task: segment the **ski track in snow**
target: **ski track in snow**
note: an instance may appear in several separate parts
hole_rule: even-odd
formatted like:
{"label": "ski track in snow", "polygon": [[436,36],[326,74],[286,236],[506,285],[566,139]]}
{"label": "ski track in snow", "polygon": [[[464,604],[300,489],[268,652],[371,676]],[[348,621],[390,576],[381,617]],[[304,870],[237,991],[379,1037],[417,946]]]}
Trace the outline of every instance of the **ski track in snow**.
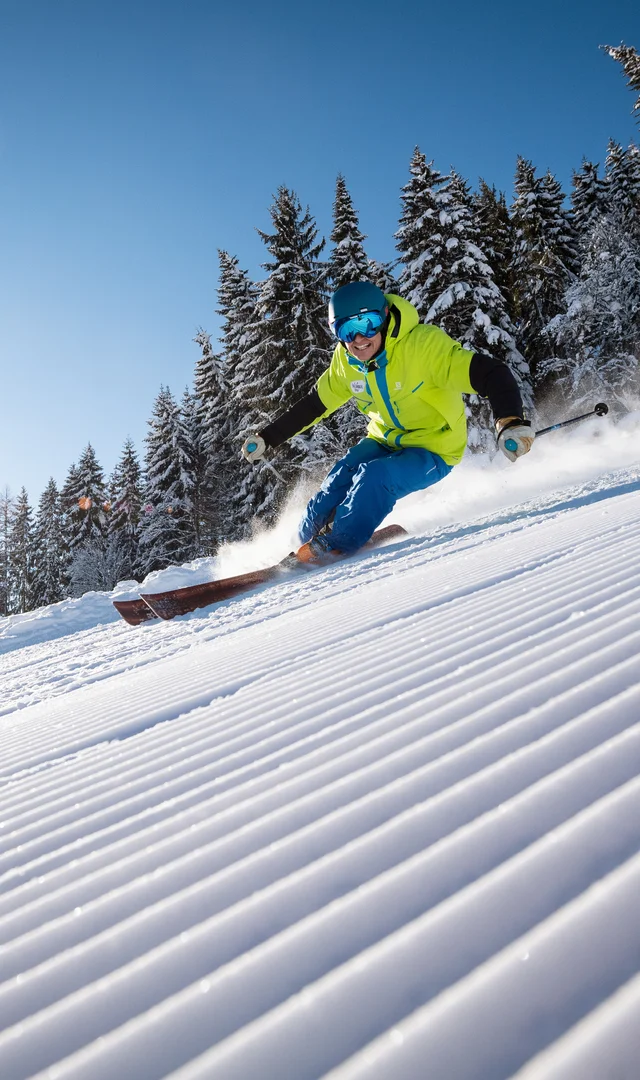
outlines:
{"label": "ski track in snow", "polygon": [[322,571],[298,575],[178,620],[132,628],[113,618],[110,598],[96,595],[8,623],[0,663],[0,1077],[4,1080],[158,1080],[168,1076],[188,1080],[508,1080],[639,1080],[640,1041],[640,469],[634,464],[463,523],[452,522]]}

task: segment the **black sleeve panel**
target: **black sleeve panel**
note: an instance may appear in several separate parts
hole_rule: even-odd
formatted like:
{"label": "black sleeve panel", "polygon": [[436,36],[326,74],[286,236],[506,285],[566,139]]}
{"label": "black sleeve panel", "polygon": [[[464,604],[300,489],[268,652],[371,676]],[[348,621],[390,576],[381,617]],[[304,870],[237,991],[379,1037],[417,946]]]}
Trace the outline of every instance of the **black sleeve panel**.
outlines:
{"label": "black sleeve panel", "polygon": [[276,447],[309,426],[326,412],[326,407],[322,401],[315,387],[309,394],[298,402],[294,406],[278,417],[259,432],[268,447]]}
{"label": "black sleeve panel", "polygon": [[488,398],[495,420],[509,416],[523,417],[523,405],[519,386],[509,367],[486,354],[478,351],[472,358],[470,366],[470,381],[477,393]]}

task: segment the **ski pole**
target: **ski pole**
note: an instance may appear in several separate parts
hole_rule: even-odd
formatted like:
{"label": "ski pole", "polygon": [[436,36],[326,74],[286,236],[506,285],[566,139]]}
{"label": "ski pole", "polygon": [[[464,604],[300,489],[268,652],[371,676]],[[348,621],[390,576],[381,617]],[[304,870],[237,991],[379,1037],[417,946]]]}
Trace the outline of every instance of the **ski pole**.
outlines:
{"label": "ski pole", "polygon": [[[536,437],[539,437],[550,432],[563,428],[593,416],[603,416],[607,414],[609,410],[607,403],[597,403],[592,411],[562,422],[547,427],[535,432]],[[512,452],[517,451],[517,442],[513,439],[506,439],[504,444],[506,449]]]}

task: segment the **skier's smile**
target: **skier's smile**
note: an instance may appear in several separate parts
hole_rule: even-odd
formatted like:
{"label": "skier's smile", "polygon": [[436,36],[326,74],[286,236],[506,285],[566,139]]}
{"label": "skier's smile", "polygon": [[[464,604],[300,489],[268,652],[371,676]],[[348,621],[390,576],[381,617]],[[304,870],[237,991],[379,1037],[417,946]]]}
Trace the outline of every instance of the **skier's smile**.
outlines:
{"label": "skier's smile", "polygon": [[372,338],[368,338],[358,333],[355,338],[347,347],[349,353],[359,360],[366,361],[374,357],[381,347],[382,343],[382,335],[379,333]]}

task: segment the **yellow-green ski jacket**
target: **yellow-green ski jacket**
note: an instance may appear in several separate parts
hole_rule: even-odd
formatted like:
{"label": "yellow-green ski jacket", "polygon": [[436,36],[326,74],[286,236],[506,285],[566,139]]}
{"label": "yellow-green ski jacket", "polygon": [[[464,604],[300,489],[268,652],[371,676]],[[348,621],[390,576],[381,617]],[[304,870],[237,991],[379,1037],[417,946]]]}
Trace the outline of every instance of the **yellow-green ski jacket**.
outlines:
{"label": "yellow-green ski jacket", "polygon": [[467,439],[466,420],[462,394],[475,392],[468,375],[473,354],[436,327],[420,323],[417,311],[411,304],[392,293],[386,297],[391,312],[385,351],[376,359],[377,369],[370,372],[340,344],[336,347],[329,367],[318,380],[316,390],[327,411],[313,423],[331,414],[353,397],[369,421],[366,435],[391,447],[419,446],[437,453],[450,465],[456,465],[463,456]]}

